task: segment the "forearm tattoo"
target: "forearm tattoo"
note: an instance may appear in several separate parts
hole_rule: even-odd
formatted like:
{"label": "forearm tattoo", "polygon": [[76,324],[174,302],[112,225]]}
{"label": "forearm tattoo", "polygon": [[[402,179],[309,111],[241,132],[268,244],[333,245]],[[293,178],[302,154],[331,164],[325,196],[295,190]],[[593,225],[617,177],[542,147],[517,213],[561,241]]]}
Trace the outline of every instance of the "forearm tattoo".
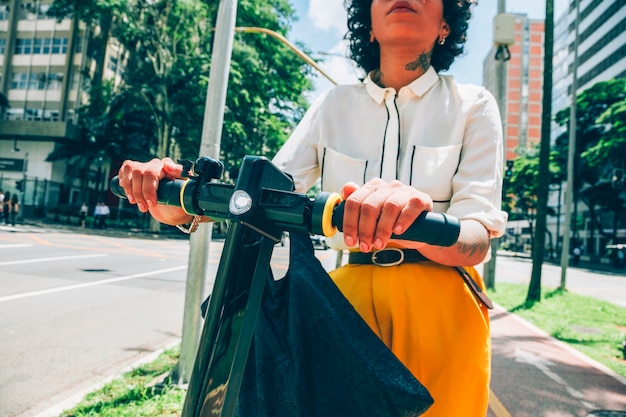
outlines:
{"label": "forearm tattoo", "polygon": [[405,67],[406,70],[413,71],[420,69],[424,72],[427,70],[430,65],[430,63],[432,52],[431,51],[427,52],[424,52],[417,56],[416,60],[407,64]]}
{"label": "forearm tattoo", "polygon": [[457,251],[461,254],[469,254],[469,256],[473,256],[477,253],[485,253],[489,249],[490,245],[490,241],[488,240],[485,241],[481,239],[481,240],[477,242],[469,243],[457,242]]}

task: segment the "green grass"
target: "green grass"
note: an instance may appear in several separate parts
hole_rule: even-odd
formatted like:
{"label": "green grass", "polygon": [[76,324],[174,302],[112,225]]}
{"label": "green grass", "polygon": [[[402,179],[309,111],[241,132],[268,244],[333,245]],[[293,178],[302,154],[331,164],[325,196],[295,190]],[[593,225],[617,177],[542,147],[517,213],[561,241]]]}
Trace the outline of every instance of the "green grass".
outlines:
{"label": "green grass", "polygon": [[622,344],[626,337],[626,308],[593,298],[572,293],[565,290],[549,288],[542,288],[542,300],[537,303],[525,303],[528,285],[518,284],[498,283],[495,291],[488,291],[489,296],[495,302],[543,330],[553,337],[564,342],[614,371],[620,375],[626,377],[626,362],[623,357]]}
{"label": "green grass", "polygon": [[179,353],[177,348],[163,352],[154,362],[139,367],[108,383],[98,390],[88,394],[82,402],[72,409],[65,411],[60,417],[74,417],[93,416],[116,417],[165,416],[180,416],[185,393],[182,389],[166,384],[154,386],[154,382],[161,379],[162,375],[172,370],[178,359]]}
{"label": "green grass", "polygon": [[[621,347],[626,335],[626,309],[606,302],[560,290],[544,288],[541,303],[525,304],[527,285],[499,283],[495,292],[490,291],[489,295],[495,302],[532,323],[554,337],[570,345],[626,378],[626,361],[622,358]],[[76,407],[63,413],[60,417],[102,416],[107,417],[180,416],[184,399],[185,391],[176,387],[166,386],[159,388],[153,388],[151,383],[167,372],[172,370],[178,359],[179,351],[175,349],[165,352],[154,362],[138,368],[107,384],[100,389],[90,394]]]}

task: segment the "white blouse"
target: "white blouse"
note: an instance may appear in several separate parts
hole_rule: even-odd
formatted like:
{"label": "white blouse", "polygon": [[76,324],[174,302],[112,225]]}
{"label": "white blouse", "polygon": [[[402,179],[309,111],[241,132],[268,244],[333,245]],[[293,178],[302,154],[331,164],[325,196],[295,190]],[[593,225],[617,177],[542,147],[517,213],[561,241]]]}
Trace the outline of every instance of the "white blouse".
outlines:
{"label": "white blouse", "polygon": [[344,184],[351,181],[361,185],[373,178],[381,178],[388,181],[396,179],[430,195],[434,202],[434,211],[447,213],[462,219],[474,219],[480,222],[489,230],[492,237],[501,236],[505,230],[507,214],[501,210],[501,176],[503,163],[502,128],[497,104],[491,94],[483,87],[457,84],[452,77],[438,75],[431,66],[427,72],[397,93],[393,88],[381,88],[368,77],[360,84],[338,86],[323,94],[309,109],[291,136],[273,160],[277,166],[294,177],[297,192],[305,192],[321,177],[321,190],[340,193]]}

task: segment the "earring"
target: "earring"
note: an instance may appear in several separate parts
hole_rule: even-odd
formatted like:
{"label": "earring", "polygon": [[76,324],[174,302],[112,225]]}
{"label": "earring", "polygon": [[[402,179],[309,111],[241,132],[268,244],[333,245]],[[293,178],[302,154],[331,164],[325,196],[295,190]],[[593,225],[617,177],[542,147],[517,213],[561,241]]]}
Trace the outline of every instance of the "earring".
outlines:
{"label": "earring", "polygon": [[438,41],[439,45],[444,45],[446,40],[446,39],[445,35],[444,37],[440,38],[439,43]]}

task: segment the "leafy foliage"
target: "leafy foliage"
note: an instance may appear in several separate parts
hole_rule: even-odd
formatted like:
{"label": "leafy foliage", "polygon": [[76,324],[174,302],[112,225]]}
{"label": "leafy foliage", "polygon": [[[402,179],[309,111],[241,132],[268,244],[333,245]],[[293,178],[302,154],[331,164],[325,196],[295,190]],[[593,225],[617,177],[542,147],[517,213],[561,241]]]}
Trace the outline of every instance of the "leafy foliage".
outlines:
{"label": "leafy foliage", "polygon": [[[81,123],[85,138],[79,146],[70,145],[50,157],[61,158],[76,152],[99,152],[108,155],[111,159],[128,158],[143,160],[166,156],[194,159],[197,155],[201,138],[213,38],[213,28],[217,18],[217,3],[213,1],[164,0],[55,0],[50,13],[60,19],[69,16],[77,17],[96,28],[90,56],[101,60],[90,75],[89,102],[81,112]],[[220,148],[227,172],[233,172],[245,154],[273,155],[285,140],[295,122],[300,119],[307,105],[303,93],[311,89],[310,69],[283,45],[264,35],[240,33],[235,36],[223,132]],[[237,25],[263,27],[287,35],[295,13],[287,0],[269,0],[265,1],[241,0],[238,7]],[[120,85],[101,85],[107,41],[114,37],[122,46],[124,69]]]}
{"label": "leafy foliage", "polygon": [[[614,238],[618,224],[617,213],[624,213],[625,202],[611,185],[612,172],[616,169],[624,169],[626,161],[626,79],[615,79],[604,82],[599,82],[577,96],[576,147],[578,156],[575,161],[574,185],[579,197],[588,207],[589,211],[599,233],[612,237],[604,231],[608,228],[602,222],[603,212],[611,212],[615,213],[612,234]],[[561,155],[567,155],[570,120],[570,109],[566,108],[556,115],[556,122],[569,129],[557,138],[556,145],[561,151]]]}

